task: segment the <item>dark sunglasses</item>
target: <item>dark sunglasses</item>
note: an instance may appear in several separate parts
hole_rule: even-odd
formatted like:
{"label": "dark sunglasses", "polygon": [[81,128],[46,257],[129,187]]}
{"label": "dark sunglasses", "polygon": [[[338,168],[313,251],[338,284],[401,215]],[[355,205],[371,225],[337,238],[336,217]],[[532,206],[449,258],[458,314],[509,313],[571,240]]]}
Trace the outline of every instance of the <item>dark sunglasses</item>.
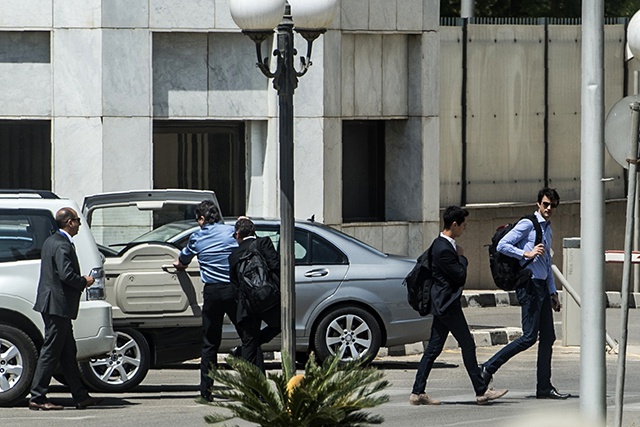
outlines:
{"label": "dark sunglasses", "polygon": [[553,210],[554,209],[558,207],[558,203],[555,203],[543,202],[541,203],[544,208],[549,208],[550,206]]}
{"label": "dark sunglasses", "polygon": [[80,226],[81,222],[81,219],[77,217],[75,218],[71,218],[70,221],[77,221],[77,222]]}

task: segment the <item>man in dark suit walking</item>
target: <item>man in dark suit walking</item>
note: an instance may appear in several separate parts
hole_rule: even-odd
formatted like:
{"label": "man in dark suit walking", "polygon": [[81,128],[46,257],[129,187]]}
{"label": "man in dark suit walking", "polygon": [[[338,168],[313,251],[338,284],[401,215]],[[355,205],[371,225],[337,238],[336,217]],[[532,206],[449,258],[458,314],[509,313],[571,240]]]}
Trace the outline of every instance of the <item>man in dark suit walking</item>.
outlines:
{"label": "man in dark suit walking", "polygon": [[461,236],[467,227],[465,221],[469,211],[456,206],[449,206],[443,214],[444,228],[428,250],[431,255],[432,286],[431,291],[433,321],[429,343],[421,358],[409,402],[414,405],[440,405],[440,401],[431,397],[425,392],[427,379],[436,359],[441,353],[450,331],[460,345],[464,364],[473,386],[478,404],[485,404],[506,394],[508,390],[494,390],[485,385],[477,361],[475,344],[464,315],[460,299],[466,279],[468,262],[462,247],[456,243],[455,239]]}
{"label": "man in dark suit walking", "polygon": [[62,208],[56,214],[56,220],[59,230],[45,241],[42,248],[40,277],[34,309],[41,313],[45,327],[44,341],[37,364],[31,388],[31,397],[29,403],[29,410],[60,410],[64,408],[51,402],[46,397],[52,376],[59,365],[70,388],[77,409],[82,409],[99,403],[99,399],[92,398],[82,383],[76,357],[77,351],[71,320],[77,318],[82,291],[94,283],[93,276],[82,276],[72,237],[77,235],[81,222],[73,208]]}
{"label": "man in dark suit walking", "polygon": [[[260,346],[270,341],[281,332],[281,313],[279,301],[273,306],[260,313],[251,313],[247,308],[244,299],[239,294],[237,318],[242,330],[242,358],[256,365],[264,374],[265,370],[264,363]],[[230,280],[236,291],[242,279],[238,270],[240,258],[250,250],[253,244],[265,260],[270,273],[279,284],[280,266],[279,255],[276,251],[270,238],[266,237],[257,238],[255,231],[255,226],[250,219],[242,217],[236,222],[234,235],[239,245],[229,256],[230,274]],[[267,325],[261,329],[262,321]]]}

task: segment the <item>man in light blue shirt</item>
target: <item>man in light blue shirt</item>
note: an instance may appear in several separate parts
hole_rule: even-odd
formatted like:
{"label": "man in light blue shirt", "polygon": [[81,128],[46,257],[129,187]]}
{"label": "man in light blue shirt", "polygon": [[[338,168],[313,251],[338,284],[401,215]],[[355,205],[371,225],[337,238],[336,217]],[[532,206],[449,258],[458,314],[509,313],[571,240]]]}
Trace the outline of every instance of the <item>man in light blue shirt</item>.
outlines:
{"label": "man in light blue shirt", "polygon": [[555,189],[544,188],[538,192],[537,204],[538,208],[534,215],[542,231],[542,243],[535,245],[536,231],[533,223],[527,219],[520,220],[514,228],[505,235],[497,246],[497,250],[506,255],[519,259],[521,266],[528,262],[525,268],[531,271],[531,282],[526,286],[522,286],[516,289],[516,295],[521,305],[522,317],[522,336],[508,344],[482,365],[482,376],[486,385],[490,383],[493,374],[512,357],[534,345],[539,337],[537,363],[537,383],[536,398],[541,399],[567,399],[569,394],[559,392],[551,383],[551,368],[552,346],[556,338],[553,321],[553,311],[559,312],[561,308],[552,271],[551,247],[552,243],[552,233],[550,218],[558,205],[560,198]]}
{"label": "man in light blue shirt", "polygon": [[195,211],[196,220],[201,228],[192,234],[186,247],[182,249],[174,265],[178,269],[185,269],[194,257],[198,256],[201,280],[204,284],[202,317],[203,331],[203,343],[201,359],[201,369],[200,396],[206,401],[213,401],[212,393],[213,381],[208,374],[212,366],[217,366],[217,354],[221,343],[223,323],[225,312],[234,325],[239,336],[243,336],[236,322],[237,305],[235,293],[229,279],[229,267],[228,258],[233,248],[238,246],[234,236],[234,227],[223,223],[218,207],[212,201],[206,200],[196,206]]}

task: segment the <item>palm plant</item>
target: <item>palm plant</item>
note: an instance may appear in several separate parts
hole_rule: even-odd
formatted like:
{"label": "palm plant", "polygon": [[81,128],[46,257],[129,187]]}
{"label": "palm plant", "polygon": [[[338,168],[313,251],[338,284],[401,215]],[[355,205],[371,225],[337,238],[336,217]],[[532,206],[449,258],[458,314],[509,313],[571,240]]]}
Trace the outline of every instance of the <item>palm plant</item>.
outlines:
{"label": "palm plant", "polygon": [[[329,358],[321,365],[317,365],[313,353],[305,365],[305,375],[292,376],[292,372],[270,373],[267,378],[256,366],[243,360],[229,356],[226,360],[231,370],[213,369],[209,375],[216,381],[228,387],[216,390],[216,394],[229,400],[215,400],[211,405],[227,409],[233,412],[231,416],[216,413],[205,417],[205,421],[212,423],[224,422],[235,417],[264,426],[273,427],[329,427],[333,426],[354,427],[383,423],[383,417],[362,411],[389,401],[389,395],[378,393],[390,385],[388,381],[382,380],[383,373],[358,361],[342,364],[337,357]],[[273,381],[274,387],[268,380]]]}

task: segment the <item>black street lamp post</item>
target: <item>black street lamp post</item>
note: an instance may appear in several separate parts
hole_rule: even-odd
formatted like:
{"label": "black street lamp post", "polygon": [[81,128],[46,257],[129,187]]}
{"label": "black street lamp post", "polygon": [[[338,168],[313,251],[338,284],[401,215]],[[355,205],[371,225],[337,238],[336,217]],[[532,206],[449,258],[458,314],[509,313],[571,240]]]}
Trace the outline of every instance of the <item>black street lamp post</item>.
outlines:
{"label": "black street lamp post", "polygon": [[[263,0],[262,8],[268,9],[272,3],[275,15],[267,10],[256,11],[256,0],[230,0],[231,13],[235,22],[256,44],[257,66],[266,77],[273,78],[273,86],[278,91],[279,123],[280,195],[280,238],[282,325],[282,343],[281,347],[283,367],[290,373],[295,373],[296,336],[295,319],[295,272],[294,239],[295,222],[294,209],[294,155],[293,120],[294,116],[293,95],[300,77],[306,73],[311,65],[312,42],[324,32],[332,19],[337,0],[288,0]],[[301,29],[296,26],[296,31],[307,40],[307,57],[300,57],[301,69],[297,71],[294,65],[294,58],[297,53],[294,47],[294,22],[291,15],[291,7],[289,3],[294,6],[294,13],[299,10],[305,26]],[[274,25],[267,23],[269,19],[277,18],[284,8],[284,15],[280,14],[281,21],[277,28],[277,49],[272,53],[276,58],[276,70],[272,72],[267,58],[262,58],[262,43],[272,35]]]}

